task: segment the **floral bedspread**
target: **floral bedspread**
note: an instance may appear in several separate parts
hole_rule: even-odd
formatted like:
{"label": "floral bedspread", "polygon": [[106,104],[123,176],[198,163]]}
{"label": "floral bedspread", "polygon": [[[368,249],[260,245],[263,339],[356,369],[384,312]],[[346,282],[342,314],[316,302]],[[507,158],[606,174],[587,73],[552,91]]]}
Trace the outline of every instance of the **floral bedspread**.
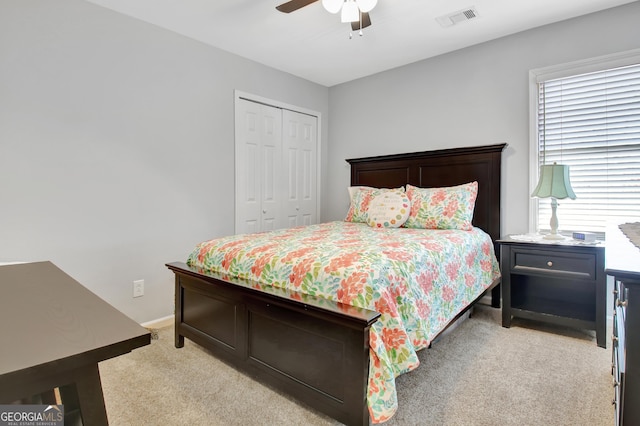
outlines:
{"label": "floral bedspread", "polygon": [[398,408],[394,378],[419,366],[417,351],[425,347],[448,322],[487,288],[500,274],[490,237],[480,229],[475,228],[471,231],[379,228],[372,228],[365,224],[336,221],[322,224],[261,233],[231,236],[204,242],[198,245],[188,258],[189,265],[315,296],[380,312],[381,316],[370,330],[370,357],[368,403],[372,422],[379,423],[388,420]]}

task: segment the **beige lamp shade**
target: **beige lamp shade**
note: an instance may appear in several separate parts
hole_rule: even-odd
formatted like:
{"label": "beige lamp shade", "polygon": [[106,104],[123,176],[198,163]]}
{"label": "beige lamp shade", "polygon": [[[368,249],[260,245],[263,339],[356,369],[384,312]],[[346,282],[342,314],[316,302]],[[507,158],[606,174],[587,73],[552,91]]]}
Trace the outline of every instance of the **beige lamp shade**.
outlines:
{"label": "beige lamp shade", "polygon": [[545,165],[541,166],[539,182],[531,195],[532,197],[547,198],[566,199],[564,198],[576,199],[576,196],[571,186],[569,175],[569,166],[565,165],[560,165],[555,163],[552,165]]}

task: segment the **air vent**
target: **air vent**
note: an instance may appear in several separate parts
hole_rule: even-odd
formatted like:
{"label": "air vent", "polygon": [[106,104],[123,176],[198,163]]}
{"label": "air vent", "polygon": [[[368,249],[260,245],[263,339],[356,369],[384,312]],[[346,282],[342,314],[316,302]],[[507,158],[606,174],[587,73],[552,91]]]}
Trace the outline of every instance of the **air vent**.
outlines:
{"label": "air vent", "polygon": [[449,27],[464,21],[467,21],[478,17],[478,13],[475,7],[473,6],[444,16],[436,18],[437,22],[443,27]]}

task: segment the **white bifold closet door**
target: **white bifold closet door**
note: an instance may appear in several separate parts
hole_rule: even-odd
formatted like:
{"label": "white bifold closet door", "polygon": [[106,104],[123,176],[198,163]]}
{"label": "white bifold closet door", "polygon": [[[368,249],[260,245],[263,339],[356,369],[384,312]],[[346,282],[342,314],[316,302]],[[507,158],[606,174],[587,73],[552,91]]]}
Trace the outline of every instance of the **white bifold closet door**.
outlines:
{"label": "white bifold closet door", "polygon": [[282,110],[283,116],[283,164],[285,183],[285,188],[283,212],[286,222],[285,226],[290,227],[313,224],[317,223],[317,117],[288,110]]}
{"label": "white bifold closet door", "polygon": [[236,99],[236,146],[235,150],[236,186],[236,233],[249,233],[317,223],[317,117],[242,99]]}

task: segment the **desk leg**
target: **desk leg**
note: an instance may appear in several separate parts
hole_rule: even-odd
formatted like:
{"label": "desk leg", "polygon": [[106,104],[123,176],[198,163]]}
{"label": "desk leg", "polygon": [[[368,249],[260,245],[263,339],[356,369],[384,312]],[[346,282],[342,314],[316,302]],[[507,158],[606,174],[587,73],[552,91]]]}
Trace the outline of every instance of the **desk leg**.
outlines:
{"label": "desk leg", "polygon": [[12,401],[12,404],[17,403],[23,404],[50,405],[55,405],[59,403],[56,400],[55,394],[54,390],[49,390],[38,394],[34,395],[30,397],[26,397],[16,401]]}
{"label": "desk leg", "polygon": [[[82,425],[87,426],[108,426],[108,421],[97,363],[79,367],[72,371],[55,372],[34,377],[32,381],[26,380],[16,381],[13,386],[0,387],[0,404],[57,404],[54,392],[50,390],[42,390],[58,387],[60,398],[65,410],[65,425],[70,426]],[[34,396],[20,399],[24,395],[34,395]],[[58,385],[65,382],[65,385]]]}
{"label": "desk leg", "polygon": [[83,367],[75,372],[75,383],[60,388],[62,402],[65,406],[65,415],[68,409],[72,410],[78,408],[82,419],[82,424],[86,426],[108,426],[108,421],[107,416],[98,368],[97,364]]}

